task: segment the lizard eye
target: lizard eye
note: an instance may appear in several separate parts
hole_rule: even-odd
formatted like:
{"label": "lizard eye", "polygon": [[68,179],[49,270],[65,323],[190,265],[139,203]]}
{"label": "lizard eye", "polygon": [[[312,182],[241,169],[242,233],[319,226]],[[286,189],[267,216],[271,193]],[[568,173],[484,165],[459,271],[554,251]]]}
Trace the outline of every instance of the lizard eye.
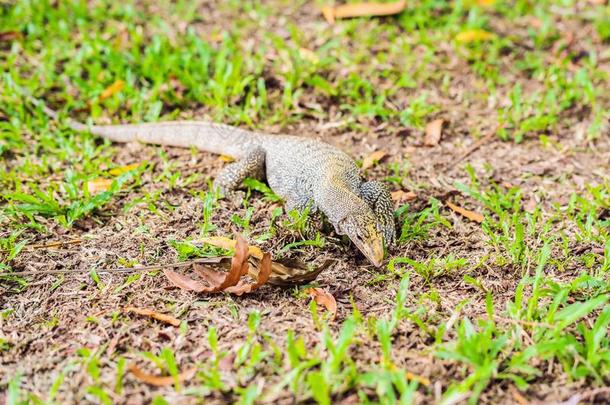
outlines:
{"label": "lizard eye", "polygon": [[360,228],[360,232],[359,230],[358,235],[361,239],[365,240],[368,240],[370,236],[370,233],[369,233],[367,228]]}

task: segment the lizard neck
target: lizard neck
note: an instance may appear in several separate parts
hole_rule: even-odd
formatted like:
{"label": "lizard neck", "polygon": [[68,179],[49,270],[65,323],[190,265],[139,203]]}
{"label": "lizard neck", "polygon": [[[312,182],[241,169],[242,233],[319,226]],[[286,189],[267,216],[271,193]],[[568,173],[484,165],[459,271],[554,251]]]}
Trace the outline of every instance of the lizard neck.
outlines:
{"label": "lizard neck", "polygon": [[359,195],[346,184],[335,180],[329,180],[318,187],[314,197],[316,207],[324,213],[333,226],[337,227],[337,225],[349,215],[367,209],[366,204]]}

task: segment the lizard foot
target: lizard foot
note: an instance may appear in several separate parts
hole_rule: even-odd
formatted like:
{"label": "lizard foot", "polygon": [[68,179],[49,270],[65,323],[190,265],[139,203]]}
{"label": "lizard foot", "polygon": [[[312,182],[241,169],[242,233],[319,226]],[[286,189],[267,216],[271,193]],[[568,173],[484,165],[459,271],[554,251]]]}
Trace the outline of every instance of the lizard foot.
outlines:
{"label": "lizard foot", "polygon": [[244,199],[245,193],[237,190],[246,177],[250,177],[260,179],[264,179],[265,161],[265,152],[260,148],[255,148],[248,152],[244,158],[236,162],[230,164],[223,168],[214,180],[213,185],[214,189],[219,190],[222,196],[232,202],[237,206],[241,205]]}

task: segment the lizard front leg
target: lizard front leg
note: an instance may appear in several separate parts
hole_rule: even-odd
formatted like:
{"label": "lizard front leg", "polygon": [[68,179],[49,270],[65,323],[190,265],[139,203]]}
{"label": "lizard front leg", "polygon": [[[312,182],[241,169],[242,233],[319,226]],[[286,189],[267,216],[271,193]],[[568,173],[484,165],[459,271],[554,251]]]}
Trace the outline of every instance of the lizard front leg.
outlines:
{"label": "lizard front leg", "polygon": [[372,209],[377,219],[377,226],[379,231],[384,235],[384,239],[386,246],[390,246],[394,244],[395,238],[395,228],[393,204],[390,193],[386,186],[383,183],[376,181],[363,182],[360,186],[360,194],[363,199]]}
{"label": "lizard front leg", "polygon": [[231,198],[235,195],[235,191],[241,184],[245,178],[250,177],[262,180],[265,176],[265,151],[261,148],[255,148],[248,152],[245,157],[238,161],[230,164],[223,168],[216,177],[213,183],[214,188],[220,191],[223,196]]}

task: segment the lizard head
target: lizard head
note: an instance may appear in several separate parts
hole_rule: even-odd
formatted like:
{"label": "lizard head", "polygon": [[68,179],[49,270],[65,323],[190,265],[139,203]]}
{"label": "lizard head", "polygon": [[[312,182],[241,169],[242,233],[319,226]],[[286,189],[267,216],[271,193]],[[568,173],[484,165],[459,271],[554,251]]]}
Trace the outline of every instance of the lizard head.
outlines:
{"label": "lizard head", "polygon": [[338,223],[337,228],[338,233],[347,235],[350,239],[372,264],[377,267],[381,266],[384,257],[383,236],[379,231],[377,227],[377,219],[371,210],[367,206],[350,213]]}

